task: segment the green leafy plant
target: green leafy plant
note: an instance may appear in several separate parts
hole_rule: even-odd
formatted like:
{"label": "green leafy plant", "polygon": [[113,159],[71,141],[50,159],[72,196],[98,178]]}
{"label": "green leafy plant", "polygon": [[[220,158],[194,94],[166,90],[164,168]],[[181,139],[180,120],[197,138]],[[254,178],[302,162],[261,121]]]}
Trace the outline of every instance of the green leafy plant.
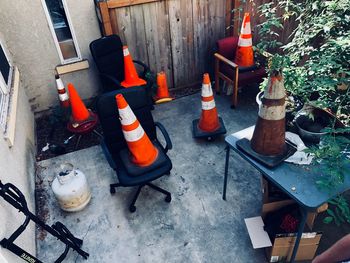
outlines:
{"label": "green leafy plant", "polygon": [[[282,68],[285,81],[285,88],[292,94],[303,98],[305,102],[311,102],[322,108],[328,108],[335,113],[349,115],[350,109],[350,99],[347,93],[350,85],[349,77],[350,73],[350,2],[346,0],[309,0],[303,1],[287,0],[285,1],[275,1],[263,4],[258,9],[260,14],[265,20],[258,26],[259,40],[258,48],[268,52],[273,52],[270,65],[273,71],[274,67]],[[289,42],[285,45],[278,41],[280,32],[283,27],[283,22],[288,19],[293,19],[297,24],[295,29],[289,37]],[[343,105],[337,107],[341,100]]]}
{"label": "green leafy plant", "polygon": [[350,223],[350,213],[349,204],[345,197],[341,195],[340,195],[330,200],[329,199],[329,203],[335,207],[335,209],[327,209],[327,212],[328,216],[326,216],[323,220],[324,223],[328,224],[332,222],[339,226],[343,223]]}
{"label": "green leafy plant", "polygon": [[[284,78],[284,85],[288,93],[303,99],[304,103],[329,110],[346,124],[350,124],[350,93],[350,0],[282,0],[280,1],[271,1],[258,6],[258,12],[263,21],[257,26],[259,37],[259,42],[256,47],[261,53],[267,54],[269,61],[267,69],[268,73],[282,70]],[[341,135],[350,131],[349,127],[345,129],[335,129],[335,119],[333,125],[324,130],[328,133],[323,138],[321,144],[311,147],[309,151],[315,155],[314,160],[322,163],[323,170],[319,171],[320,175],[316,182],[319,187],[328,191],[340,186],[349,172],[349,159],[344,156],[344,151],[348,151],[350,142],[348,138]],[[334,207],[327,210],[328,216],[324,219],[325,223],[335,222],[337,224],[350,222],[350,211],[348,203],[345,197],[341,195],[329,201]],[[288,43],[281,43],[280,33],[284,30],[283,25],[287,21],[294,21],[295,28],[287,40]],[[267,79],[261,84],[261,88],[265,87]]]}
{"label": "green leafy plant", "polygon": [[[314,160],[320,163],[321,165],[318,170],[320,176],[317,179],[316,183],[319,188],[330,192],[334,189],[340,187],[344,182],[345,178],[350,172],[350,160],[348,156],[350,148],[350,138],[343,136],[350,132],[350,127],[346,128],[334,129],[334,124],[332,128],[327,128],[322,131],[328,132],[322,139],[321,144],[311,146],[306,152],[314,154]],[[345,222],[350,223],[350,212],[349,205],[346,199],[343,195],[339,195],[328,202],[333,205],[334,209],[331,208],[327,209],[328,216],[324,218],[324,223],[329,223],[334,222],[338,225]]]}

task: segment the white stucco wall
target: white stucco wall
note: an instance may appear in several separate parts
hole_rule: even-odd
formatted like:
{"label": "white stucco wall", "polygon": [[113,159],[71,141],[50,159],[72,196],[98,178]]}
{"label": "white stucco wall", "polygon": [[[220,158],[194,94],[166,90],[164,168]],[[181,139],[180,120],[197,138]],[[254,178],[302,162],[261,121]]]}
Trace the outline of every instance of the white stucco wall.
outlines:
{"label": "white stucco wall", "polygon": [[[34,186],[35,179],[34,175],[35,171],[34,166],[35,161],[34,132],[34,117],[29,105],[27,96],[26,96],[22,85],[20,85],[17,109],[15,137],[13,148],[9,148],[7,141],[4,140],[2,132],[0,132],[0,180],[4,183],[12,183],[22,191],[26,198],[30,211],[35,212],[34,201]],[[0,240],[11,235],[14,230],[23,223],[25,217],[0,197]],[[35,255],[35,228],[32,222],[27,229],[15,243],[31,254]],[[10,263],[23,262],[23,261],[6,249],[0,247],[0,262],[5,259]]]}
{"label": "white stucco wall", "polygon": [[[29,98],[29,102],[33,111],[37,112],[45,110],[59,104],[55,82],[55,67],[61,64],[48,24],[41,1],[42,0],[22,0],[10,1],[0,0],[0,30],[6,36],[8,44],[11,48],[12,57],[22,74],[23,85]],[[89,49],[89,43],[93,40],[101,36],[95,11],[93,0],[67,0],[68,7],[79,46],[83,59],[89,59],[90,69],[84,70],[63,75],[62,78],[65,84],[72,82],[76,85],[79,93],[83,99],[87,99],[96,95],[99,88],[99,84],[94,63],[91,57]]]}

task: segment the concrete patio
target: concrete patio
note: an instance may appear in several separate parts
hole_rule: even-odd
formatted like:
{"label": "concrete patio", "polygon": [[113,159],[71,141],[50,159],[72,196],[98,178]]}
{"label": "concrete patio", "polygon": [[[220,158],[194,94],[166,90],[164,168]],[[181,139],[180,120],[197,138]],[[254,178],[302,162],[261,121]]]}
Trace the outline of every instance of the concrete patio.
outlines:
{"label": "concrete patio", "polygon": [[[165,126],[172,140],[174,148],[168,153],[174,165],[171,174],[154,182],[172,193],[171,204],[164,202],[164,196],[147,188],[143,190],[136,204],[137,208],[135,213],[129,213],[128,206],[135,189],[129,188],[119,188],[114,196],[109,193],[109,184],[117,181],[116,173],[109,167],[99,145],[38,163],[38,177],[42,179],[43,199],[40,215],[45,216],[48,224],[58,221],[63,222],[74,234],[84,239],[83,248],[90,253],[89,260],[85,261],[75,253],[70,253],[67,262],[244,262],[249,258],[256,262],[264,261],[263,251],[253,251],[243,220],[243,218],[260,214],[261,200],[259,175],[255,170],[238,158],[233,158],[231,168],[235,167],[235,176],[229,180],[227,198],[226,202],[221,199],[224,167],[224,137],[220,137],[213,142],[192,139],[191,121],[200,116],[200,95],[199,93],[165,104],[157,105],[153,112],[154,118]],[[84,172],[92,189],[93,199],[83,211],[75,213],[65,213],[60,210],[51,190],[50,185],[62,162],[70,162]],[[253,100],[242,102],[238,110],[230,110],[229,96],[216,96],[216,102],[220,116],[224,119],[229,134],[254,124],[256,116],[256,107]],[[38,256],[52,263],[63,248],[54,238],[38,231]]]}
{"label": "concrete patio", "polygon": [[[77,236],[84,240],[83,249],[91,255],[86,261],[73,251],[69,253],[66,262],[266,262],[264,250],[253,250],[244,222],[244,218],[259,215],[261,208],[261,196],[260,177],[258,172],[235,154],[231,153],[230,172],[228,184],[227,201],[221,200],[224,168],[224,135],[212,142],[192,139],[191,121],[200,116],[200,93],[181,98],[167,104],[157,105],[153,113],[155,120],[161,122],[167,129],[172,140],[174,148],[168,153],[174,165],[170,176],[165,176],[154,183],[172,192],[172,203],[165,203],[163,194],[144,188],[136,204],[137,208],[136,213],[129,213],[128,206],[135,189],[131,188],[118,188],[116,194],[109,194],[109,184],[117,181],[116,175],[105,159],[100,146],[96,146],[47,160],[38,163],[37,179],[42,181],[39,188],[38,213],[49,225],[60,220]],[[68,213],[61,211],[49,186],[59,169],[59,165],[68,161],[84,172],[92,189],[92,201],[82,212]],[[215,96],[219,114],[224,120],[228,134],[238,131],[255,123],[257,110],[253,94],[242,94],[240,98],[247,96],[244,100],[240,100],[239,109],[230,110],[230,96]],[[64,249],[63,245],[41,230],[37,231],[38,258],[52,263]]]}

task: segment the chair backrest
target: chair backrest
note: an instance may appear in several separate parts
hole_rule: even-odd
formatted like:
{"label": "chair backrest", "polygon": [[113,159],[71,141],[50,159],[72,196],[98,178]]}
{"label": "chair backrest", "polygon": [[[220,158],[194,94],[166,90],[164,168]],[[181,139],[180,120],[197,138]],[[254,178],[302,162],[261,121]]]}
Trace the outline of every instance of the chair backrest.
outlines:
{"label": "chair backrest", "polygon": [[105,74],[115,77],[117,80],[122,81],[124,80],[124,62],[123,49],[123,45],[119,36],[117,35],[111,35],[97,39],[90,43],[90,50],[99,72]]}
{"label": "chair backrest", "polygon": [[156,129],[151,112],[151,105],[148,103],[149,99],[144,89],[139,88],[141,87],[132,87],[132,88],[116,90],[104,94],[97,100],[97,112],[99,117],[103,132],[104,139],[109,151],[113,154],[118,152],[122,149],[126,147],[126,142],[123,135],[119,118],[118,108],[117,107],[115,97],[118,94],[122,94],[135,114],[138,120],[148,136],[152,140],[156,139]]}
{"label": "chair backrest", "polygon": [[235,56],[238,43],[238,37],[226,37],[228,38],[221,39],[217,41],[217,49],[218,53],[230,60],[233,60]]}

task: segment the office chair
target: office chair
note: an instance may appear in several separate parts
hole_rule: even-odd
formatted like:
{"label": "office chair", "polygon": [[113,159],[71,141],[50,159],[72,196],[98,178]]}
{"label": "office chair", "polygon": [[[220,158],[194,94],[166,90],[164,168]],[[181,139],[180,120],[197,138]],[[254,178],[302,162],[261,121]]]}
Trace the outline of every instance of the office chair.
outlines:
{"label": "office chair", "polygon": [[238,86],[244,86],[251,83],[260,83],[267,75],[263,64],[257,64],[251,67],[238,67],[238,65],[233,62],[236,53],[236,49],[238,44],[238,37],[228,37],[217,41],[217,53],[214,54],[215,60],[215,88],[217,93],[220,94],[220,89],[219,80],[222,79],[226,81],[233,86],[233,91],[231,108],[237,107],[238,101]]}
{"label": "office chair", "polygon": [[[171,193],[151,183],[152,181],[157,179],[164,175],[169,175],[172,168],[172,162],[166,154],[168,150],[172,148],[172,144],[168,134],[163,126],[159,123],[154,121],[151,112],[151,107],[147,102],[147,95],[144,89],[140,89],[136,86],[131,88],[118,90],[103,94],[97,101],[97,111],[103,131],[103,138],[101,145],[104,153],[111,167],[115,170],[119,182],[110,185],[110,190],[111,194],[115,193],[115,187],[125,187],[138,186],[136,193],[129,207],[129,212],[135,212],[136,208],[135,204],[142,188],[147,185],[153,189],[162,193],[166,196],[165,201],[171,203]],[[122,94],[128,103],[146,133],[150,139],[158,149],[159,153],[156,162],[147,168],[140,168],[136,166],[130,167],[123,161],[122,154],[127,147],[122,130],[115,98],[116,94]],[[156,127],[158,127],[164,137],[166,144],[164,148],[158,140],[157,136]]]}
{"label": "office chair", "polygon": [[[121,40],[118,35],[110,35],[95,40],[90,43],[89,47],[93,58],[97,67],[104,92],[112,91],[118,89],[124,89],[121,83],[124,79],[124,64],[123,45]],[[140,61],[136,60],[133,60],[134,63],[142,67],[143,71],[140,75],[140,77],[147,81],[147,84],[143,86],[146,90],[148,94],[151,103],[153,103],[152,96],[152,88],[154,83],[154,79],[147,77],[151,74],[149,67]]]}

